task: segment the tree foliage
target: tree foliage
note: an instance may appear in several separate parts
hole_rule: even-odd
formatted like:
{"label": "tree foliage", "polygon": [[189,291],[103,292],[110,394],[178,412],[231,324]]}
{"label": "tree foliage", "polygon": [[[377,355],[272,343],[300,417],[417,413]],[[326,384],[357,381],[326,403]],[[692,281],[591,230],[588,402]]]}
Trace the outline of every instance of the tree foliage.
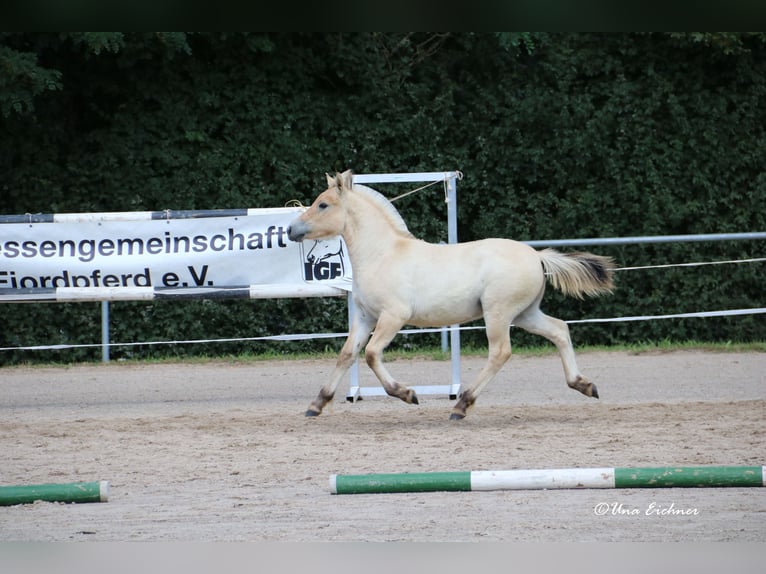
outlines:
{"label": "tree foliage", "polygon": [[[758,33],[668,33],[602,34],[486,33],[3,33],[0,37],[0,209],[1,213],[115,211],[281,206],[294,197],[306,203],[321,189],[324,172],[352,168],[358,173],[459,170],[466,176],[458,185],[459,235],[462,241],[498,235],[522,240],[754,231],[766,230],[766,134],[766,35]],[[242,337],[288,332],[345,331],[345,303],[333,300],[112,304],[112,339],[117,341]],[[620,272],[614,296],[581,303],[549,292],[543,307],[561,318],[624,316],[763,306],[763,264]],[[572,326],[575,341],[604,343],[650,339],[754,340],[766,338],[766,325],[757,315],[732,319],[698,319]],[[98,339],[98,305],[4,305],[1,345],[92,342]],[[627,266],[756,257],[763,255],[763,241],[634,245],[597,249]],[[431,241],[446,241],[446,210],[436,191],[408,196],[397,205],[415,234]],[[115,350],[118,355],[222,353],[265,348],[265,344],[245,343],[198,346],[140,347]],[[5,353],[0,361],[51,359],[59,355]],[[97,356],[96,350],[78,350],[60,354],[64,361]],[[286,351],[316,348],[316,341],[275,347]],[[403,338],[397,345],[433,342],[421,336]],[[480,334],[466,334],[465,340],[481,342]],[[516,341],[534,340],[514,332]]]}

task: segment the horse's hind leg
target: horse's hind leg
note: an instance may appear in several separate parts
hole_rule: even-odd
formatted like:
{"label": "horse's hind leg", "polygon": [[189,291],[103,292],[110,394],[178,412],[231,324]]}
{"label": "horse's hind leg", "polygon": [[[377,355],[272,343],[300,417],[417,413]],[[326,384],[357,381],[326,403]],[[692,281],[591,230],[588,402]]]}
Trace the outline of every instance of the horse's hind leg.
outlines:
{"label": "horse's hind leg", "polygon": [[532,333],[540,335],[546,338],[556,345],[561,358],[568,386],[590,397],[599,398],[596,386],[581,374],[576,363],[575,354],[571,341],[568,327],[565,322],[544,314],[537,306],[533,306],[514,320],[514,325],[522,328]]}
{"label": "horse's hind leg", "polygon": [[327,403],[332,400],[338,385],[358,356],[362,347],[369,337],[371,329],[370,321],[361,310],[358,310],[351,327],[349,335],[341,350],[329,382],[322,387],[317,397],[311,403],[305,413],[306,416],[316,416],[320,414]]}
{"label": "horse's hind leg", "polygon": [[471,386],[461,392],[458,401],[454,406],[450,418],[452,420],[459,420],[464,418],[469,407],[473,405],[476,399],[483,389],[496,375],[511,356],[510,327],[510,320],[504,317],[498,320],[493,320],[488,314],[485,319],[489,351],[487,362]]}
{"label": "horse's hind leg", "polygon": [[374,332],[365,350],[365,358],[368,365],[379,380],[388,395],[398,398],[409,404],[418,404],[418,399],[414,390],[395,381],[395,380],[382,363],[382,353],[404,324],[404,322],[387,313],[383,313],[376,324]]}

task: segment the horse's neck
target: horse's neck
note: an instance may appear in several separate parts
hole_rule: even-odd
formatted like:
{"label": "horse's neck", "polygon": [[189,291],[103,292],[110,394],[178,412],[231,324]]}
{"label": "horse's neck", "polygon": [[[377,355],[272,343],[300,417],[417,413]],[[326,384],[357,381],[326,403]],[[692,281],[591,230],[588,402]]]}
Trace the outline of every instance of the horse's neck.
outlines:
{"label": "horse's neck", "polygon": [[369,198],[359,195],[355,195],[348,198],[347,219],[344,238],[349,250],[349,255],[354,269],[358,269],[367,262],[373,262],[383,254],[388,253],[403,239],[412,238],[409,233],[400,229],[392,222],[391,217],[387,214]]}

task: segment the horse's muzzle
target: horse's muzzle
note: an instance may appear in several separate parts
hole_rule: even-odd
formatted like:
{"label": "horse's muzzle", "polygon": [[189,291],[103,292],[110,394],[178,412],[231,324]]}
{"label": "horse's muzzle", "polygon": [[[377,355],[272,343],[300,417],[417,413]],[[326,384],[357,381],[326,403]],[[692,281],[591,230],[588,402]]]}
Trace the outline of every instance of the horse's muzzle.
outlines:
{"label": "horse's muzzle", "polygon": [[291,241],[298,242],[302,241],[305,236],[308,232],[307,226],[300,220],[296,220],[288,226],[287,231],[288,237]]}

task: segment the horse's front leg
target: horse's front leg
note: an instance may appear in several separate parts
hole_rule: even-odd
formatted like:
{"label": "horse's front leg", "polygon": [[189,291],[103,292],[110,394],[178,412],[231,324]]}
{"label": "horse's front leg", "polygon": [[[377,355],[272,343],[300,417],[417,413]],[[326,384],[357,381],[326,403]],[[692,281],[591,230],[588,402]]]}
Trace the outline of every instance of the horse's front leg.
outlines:
{"label": "horse's front leg", "polygon": [[397,382],[383,365],[382,358],[383,351],[404,325],[403,321],[388,313],[383,313],[378,320],[373,335],[365,350],[365,358],[368,365],[379,380],[388,395],[398,398],[409,404],[418,404],[418,399],[414,390]]}
{"label": "horse's front leg", "polygon": [[370,322],[359,309],[354,319],[348,337],[341,350],[329,382],[322,387],[317,397],[311,402],[304,416],[318,416],[322,411],[325,405],[332,400],[338,385],[358,356],[363,345],[369,339],[371,328]]}

